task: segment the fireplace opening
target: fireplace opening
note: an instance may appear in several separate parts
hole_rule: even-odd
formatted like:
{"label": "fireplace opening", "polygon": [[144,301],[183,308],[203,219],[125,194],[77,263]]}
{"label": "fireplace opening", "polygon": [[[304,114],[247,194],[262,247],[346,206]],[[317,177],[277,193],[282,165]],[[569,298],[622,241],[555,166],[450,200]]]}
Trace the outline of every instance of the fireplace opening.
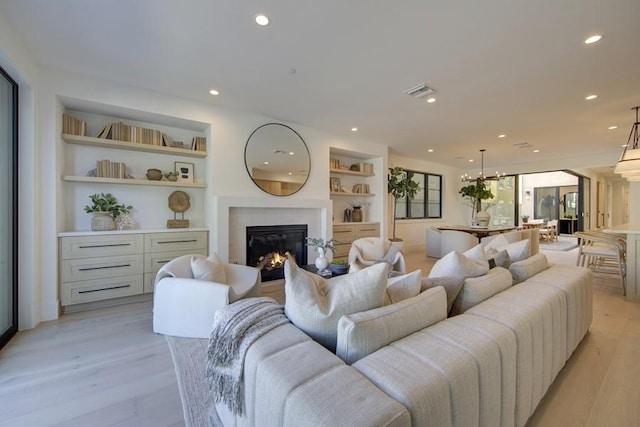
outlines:
{"label": "fireplace opening", "polygon": [[284,264],[286,251],[294,256],[299,265],[307,265],[307,247],[306,243],[307,233],[307,224],[293,224],[291,225],[257,226],[246,227],[246,264],[261,269],[262,282],[280,279],[284,277]]}

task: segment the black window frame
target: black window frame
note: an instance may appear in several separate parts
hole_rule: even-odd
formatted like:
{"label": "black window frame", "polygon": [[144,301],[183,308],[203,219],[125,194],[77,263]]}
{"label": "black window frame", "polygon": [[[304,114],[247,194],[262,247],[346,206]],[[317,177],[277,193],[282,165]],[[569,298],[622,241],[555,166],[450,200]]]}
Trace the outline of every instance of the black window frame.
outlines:
{"label": "black window frame", "polygon": [[[422,192],[423,196],[423,200],[422,209],[424,213],[424,216],[411,216],[411,205],[416,203],[408,200],[408,197],[403,199],[398,199],[398,202],[396,206],[396,212],[393,213],[396,220],[436,219],[442,219],[442,189],[443,177],[442,175],[428,172],[405,169],[404,171],[411,177],[415,175],[422,175],[424,186],[420,185],[419,193]],[[429,177],[437,177],[439,184],[439,197],[437,203],[439,207],[439,216],[429,216],[429,209],[428,187]],[[401,206],[405,205],[405,216],[397,216],[397,207]]]}

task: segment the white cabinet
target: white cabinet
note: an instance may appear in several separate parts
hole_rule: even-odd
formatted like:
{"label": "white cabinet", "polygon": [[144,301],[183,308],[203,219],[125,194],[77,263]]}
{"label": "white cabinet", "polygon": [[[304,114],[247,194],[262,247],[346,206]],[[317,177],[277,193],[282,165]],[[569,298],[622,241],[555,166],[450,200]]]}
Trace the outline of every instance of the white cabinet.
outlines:
{"label": "white cabinet", "polygon": [[153,292],[153,283],[157,272],[161,266],[178,256],[188,254],[197,254],[208,255],[208,230],[189,231],[159,230],[148,232],[141,231],[133,232],[83,233],[61,233],[59,238],[60,252],[59,272],[60,278],[60,300],[63,307]]}

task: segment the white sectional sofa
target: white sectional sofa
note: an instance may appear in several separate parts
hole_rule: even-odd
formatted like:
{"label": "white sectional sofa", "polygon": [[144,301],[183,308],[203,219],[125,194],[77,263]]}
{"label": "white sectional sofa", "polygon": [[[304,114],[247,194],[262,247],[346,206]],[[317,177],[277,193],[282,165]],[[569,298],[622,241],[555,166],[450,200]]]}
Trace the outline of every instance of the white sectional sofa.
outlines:
{"label": "white sectional sofa", "polygon": [[[248,350],[245,361],[244,382],[246,412],[244,416],[235,416],[222,404],[216,405],[217,414],[226,426],[524,426],[560,371],[589,329],[592,318],[592,273],[587,268],[555,265],[549,267],[469,308],[462,314],[446,318],[446,296],[443,287],[432,288],[404,301],[341,319],[339,328],[351,334],[354,327],[365,335],[339,336],[337,353],[351,364],[346,363],[292,324],[279,326],[258,339]],[[350,338],[359,349],[348,348]],[[367,340],[366,331],[374,332]]]}

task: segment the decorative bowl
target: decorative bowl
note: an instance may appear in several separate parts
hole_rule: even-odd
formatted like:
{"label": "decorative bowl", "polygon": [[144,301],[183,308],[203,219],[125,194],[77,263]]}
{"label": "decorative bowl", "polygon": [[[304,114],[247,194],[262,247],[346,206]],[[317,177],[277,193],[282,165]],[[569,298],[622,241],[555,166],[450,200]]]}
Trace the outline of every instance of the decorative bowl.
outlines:
{"label": "decorative bowl", "polygon": [[161,170],[153,168],[147,170],[146,176],[148,180],[157,180],[157,181],[161,180],[163,176]]}
{"label": "decorative bowl", "polygon": [[330,263],[328,267],[331,272],[335,274],[344,274],[348,272],[349,266],[346,264],[336,264]]}

